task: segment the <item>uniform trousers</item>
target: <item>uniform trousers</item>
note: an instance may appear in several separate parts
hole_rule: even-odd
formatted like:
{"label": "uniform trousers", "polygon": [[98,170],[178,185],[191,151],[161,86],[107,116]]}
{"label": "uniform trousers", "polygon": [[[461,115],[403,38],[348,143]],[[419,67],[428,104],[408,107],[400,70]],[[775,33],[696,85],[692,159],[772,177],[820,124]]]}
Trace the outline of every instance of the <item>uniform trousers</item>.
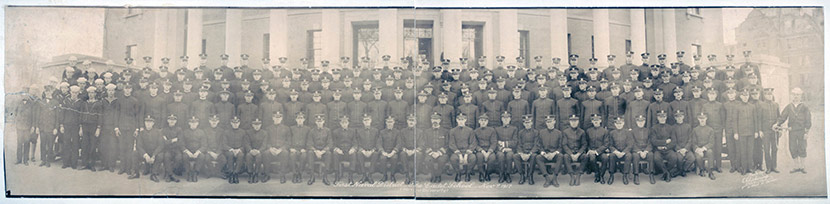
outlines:
{"label": "uniform trousers", "polygon": [[65,137],[63,141],[63,152],[62,156],[63,160],[63,166],[75,168],[79,157],[80,137],[79,132],[80,128],[80,124],[64,124],[64,128],[65,132],[64,135]]}
{"label": "uniform trousers", "polygon": [[753,157],[755,141],[754,135],[739,135],[739,140],[737,141],[739,145],[738,147],[740,158],[740,166],[739,170],[746,171],[750,171],[755,168]]}
{"label": "uniform trousers", "polygon": [[[550,159],[549,159],[543,155],[537,155],[535,159],[537,164],[541,170],[544,175],[552,175],[550,174],[558,175],[562,170],[563,161],[564,155],[562,154],[556,154]],[[551,168],[549,169],[547,168],[547,164],[551,164]]]}

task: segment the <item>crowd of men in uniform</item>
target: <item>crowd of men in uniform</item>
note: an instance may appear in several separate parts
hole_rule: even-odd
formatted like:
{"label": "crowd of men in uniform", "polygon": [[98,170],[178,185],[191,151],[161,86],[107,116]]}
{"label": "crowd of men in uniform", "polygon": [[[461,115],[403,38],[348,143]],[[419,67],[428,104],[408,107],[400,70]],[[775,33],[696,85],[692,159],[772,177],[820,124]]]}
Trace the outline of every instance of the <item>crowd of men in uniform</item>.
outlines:
{"label": "crowd of men in uniform", "polygon": [[[354,67],[348,57],[342,57],[338,67],[322,60],[319,67],[308,68],[309,60],[302,58],[300,67],[287,67],[288,58],[281,57],[277,66],[264,57],[261,66],[248,66],[248,55],[240,55],[240,66],[228,67],[228,54],[221,55],[222,67],[207,67],[207,54],[199,55],[199,66],[188,66],[189,56],[182,56],[180,69],[168,68],[170,58],[161,58],[163,64],[154,70],[152,57],[144,57],[145,65],[134,65],[132,58],[126,58],[126,69],[96,72],[87,61],[80,64],[72,57],[60,80],[45,86],[42,94],[29,94],[16,111],[15,126],[18,134],[17,163],[33,162],[36,145],[40,139],[41,167],[61,163],[63,168],[116,171],[133,179],[148,175],[152,181],[196,181],[201,177],[220,177],[237,184],[240,174],[247,175],[249,183],[267,182],[272,176],[286,182],[313,184],[317,178],[327,185],[348,179],[347,183],[374,183],[373,175],[382,174],[382,181],[395,182],[397,173],[404,176],[406,185],[414,182],[415,174],[427,174],[430,182],[440,182],[446,173],[457,182],[470,181],[473,174],[483,183],[496,173],[499,183],[510,183],[516,173],[520,184],[534,184],[534,173],[545,176],[544,186],[559,186],[558,175],[569,175],[571,185],[580,185],[581,174],[594,174],[595,183],[612,184],[617,171],[626,185],[633,174],[633,182],[639,186],[639,174],[646,174],[653,185],[656,176],[668,182],[674,177],[695,174],[712,179],[725,168],[743,174],[759,171],[779,173],[776,164],[778,139],[787,120],[792,157],[801,162],[790,173],[804,172],[805,134],[810,129],[810,112],[800,99],[801,89],[793,89],[792,102],[781,112],[771,90],[760,85],[758,65],[751,63],[749,50],[744,52],[746,63],[733,64],[734,55],[727,55],[727,66],[717,66],[716,55],[708,55],[711,66],[701,66],[701,55],[694,55],[694,66],[682,62],[684,51],[679,51],[675,63],[666,64],[666,54],[659,54],[657,64],[649,64],[650,53],[641,53],[642,64],[632,63],[635,53],[628,52],[623,66],[616,66],[614,54],[607,56],[609,67],[597,68],[597,58],[591,58],[589,67],[576,66],[578,55],[569,55],[568,65],[560,65],[560,58],[552,58],[552,66],[542,67],[542,56],[534,57],[535,66],[526,66],[521,56],[513,63],[498,55],[494,66],[487,65],[485,56],[478,59],[475,68],[464,57],[454,64],[446,58],[438,66],[404,57],[396,63],[387,55],[372,67],[365,56]],[[730,167],[722,166],[722,153],[727,153]]]}

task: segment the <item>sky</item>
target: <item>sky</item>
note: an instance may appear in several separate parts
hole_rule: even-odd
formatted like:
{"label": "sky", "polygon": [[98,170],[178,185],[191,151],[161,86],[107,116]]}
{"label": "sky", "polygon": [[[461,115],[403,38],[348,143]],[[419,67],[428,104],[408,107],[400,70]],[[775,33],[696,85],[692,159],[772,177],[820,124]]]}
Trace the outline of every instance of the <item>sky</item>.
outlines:
{"label": "sky", "polygon": [[6,57],[5,85],[7,92],[14,92],[27,82],[34,80],[38,77],[38,73],[31,70],[37,70],[40,66],[52,61],[52,57],[70,53],[75,53],[93,56],[102,56],[103,51],[104,23],[104,9],[98,8],[38,8],[6,7],[5,23]]}
{"label": "sky", "polygon": [[724,8],[723,11],[724,40],[724,44],[729,45],[736,44],[735,35],[735,29],[745,20],[748,15],[752,10],[752,8]]}

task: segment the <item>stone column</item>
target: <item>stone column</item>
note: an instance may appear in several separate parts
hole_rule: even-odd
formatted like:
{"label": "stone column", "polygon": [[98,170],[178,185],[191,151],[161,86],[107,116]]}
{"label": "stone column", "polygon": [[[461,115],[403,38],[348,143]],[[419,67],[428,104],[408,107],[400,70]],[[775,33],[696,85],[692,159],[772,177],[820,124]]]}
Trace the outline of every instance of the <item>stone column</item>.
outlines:
{"label": "stone column", "polygon": [[[168,39],[168,23],[170,23],[168,19],[169,13],[169,9],[156,9],[155,13],[153,39],[153,51],[152,55],[153,59],[153,69],[157,69],[161,64],[161,58],[167,57],[174,58],[168,55],[167,43]],[[145,56],[141,56],[136,58],[136,62],[143,65],[143,61],[140,58]]]}
{"label": "stone column", "polygon": [[520,56],[519,49],[519,39],[520,37],[518,31],[518,15],[516,9],[504,9],[498,11],[499,24],[498,28],[499,36],[499,44],[497,48],[499,55],[505,56],[505,61],[507,62],[516,63],[515,58]]}
{"label": "stone column", "polygon": [[644,9],[629,9],[630,15],[630,20],[631,24],[630,29],[631,50],[637,55],[646,52],[646,43],[645,20],[645,16]]}
{"label": "stone column", "polygon": [[229,55],[228,67],[239,66],[241,51],[241,39],[242,29],[241,25],[242,21],[242,9],[227,9],[226,12],[225,40],[225,54]]}
{"label": "stone column", "polygon": [[340,53],[340,15],[339,10],[335,9],[322,9],[322,29],[321,33],[322,37],[322,57],[319,59],[315,59],[315,62],[313,62],[314,67],[319,67],[320,61],[325,60],[329,60],[335,64],[339,61]]}
{"label": "stone column", "polygon": [[[187,34],[186,38],[187,46],[186,50],[187,54],[190,58],[196,62],[198,62],[199,56],[202,52],[202,45],[203,23],[203,14],[202,9],[188,9],[187,24]],[[196,65],[199,63],[193,64],[192,63],[189,65]]]}
{"label": "stone column", "polygon": [[593,24],[594,46],[595,57],[598,59],[597,64],[598,67],[606,67],[609,65],[605,57],[610,54],[610,28],[609,13],[608,9],[593,9]]}
{"label": "stone column", "polygon": [[551,58],[555,57],[559,57],[565,65],[567,64],[568,58],[568,45],[567,36],[568,32],[567,13],[567,9],[551,9],[549,13],[550,13],[550,32],[551,38],[550,42],[551,50]]}
{"label": "stone column", "polygon": [[402,31],[397,28],[399,23],[397,18],[398,14],[398,9],[380,9],[378,13],[380,17],[379,20],[379,47],[380,55],[390,55],[391,57],[390,62],[399,62],[398,49],[399,51],[398,42],[398,38]]}
{"label": "stone column", "polygon": [[[453,64],[457,64],[459,59],[462,55],[462,48],[461,44],[462,38],[462,28],[461,30],[462,23],[460,18],[461,10],[451,9],[447,9],[445,10],[441,10],[441,15],[442,25],[441,29],[443,37],[442,38],[443,43],[442,44],[444,56],[445,59],[450,59]],[[436,59],[440,59],[440,53],[435,53]],[[441,61],[436,61],[435,64],[440,65]]]}
{"label": "stone column", "polygon": [[675,14],[676,9],[663,9],[662,15],[663,19],[663,44],[664,46],[663,53],[655,53],[658,54],[667,54],[667,62],[673,62],[675,57],[675,53],[677,49],[676,23]]}
{"label": "stone column", "polygon": [[272,64],[279,64],[273,62],[278,62],[279,57],[288,57],[288,34],[287,36],[288,30],[287,13],[287,9],[274,9],[270,10],[269,19],[269,39],[270,43],[269,47]]}

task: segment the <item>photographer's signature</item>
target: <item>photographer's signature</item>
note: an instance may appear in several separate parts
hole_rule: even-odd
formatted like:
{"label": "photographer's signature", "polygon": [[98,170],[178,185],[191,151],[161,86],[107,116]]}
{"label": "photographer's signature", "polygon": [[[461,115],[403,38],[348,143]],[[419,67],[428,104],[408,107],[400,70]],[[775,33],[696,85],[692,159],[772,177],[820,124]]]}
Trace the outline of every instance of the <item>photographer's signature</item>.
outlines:
{"label": "photographer's signature", "polygon": [[744,177],[743,177],[741,181],[743,185],[742,185],[741,189],[746,189],[755,187],[776,181],[777,179],[768,174],[760,173],[752,173],[754,174],[749,174]]}

